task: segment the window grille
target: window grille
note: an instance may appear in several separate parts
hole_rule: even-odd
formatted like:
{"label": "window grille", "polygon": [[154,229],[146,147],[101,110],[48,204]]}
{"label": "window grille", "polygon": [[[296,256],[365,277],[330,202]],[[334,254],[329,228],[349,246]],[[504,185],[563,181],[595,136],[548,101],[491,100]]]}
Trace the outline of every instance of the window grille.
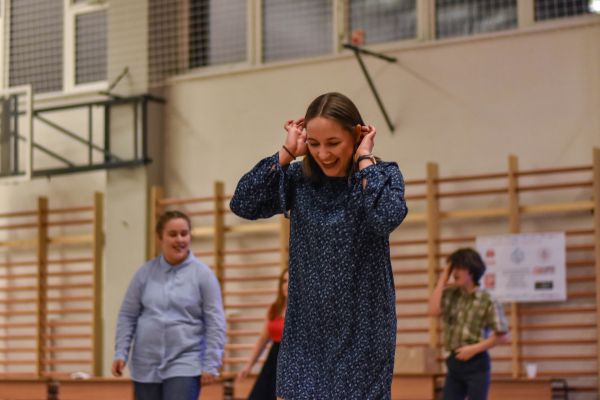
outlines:
{"label": "window grille", "polygon": [[535,20],[538,21],[568,17],[591,13],[591,6],[592,2],[588,0],[535,0]]}
{"label": "window grille", "polygon": [[75,21],[75,51],[76,55],[75,66],[75,78],[76,84],[103,81],[107,79],[107,10],[99,11],[77,15]]}
{"label": "window grille", "polygon": [[63,82],[63,5],[62,1],[14,0],[10,2],[9,83],[10,87],[31,84],[34,92],[38,93],[62,90]]}
{"label": "window grille", "polygon": [[263,62],[267,62],[298,58],[315,56],[332,53],[333,49],[333,17],[331,0],[263,0],[262,25]]}
{"label": "window grille", "polygon": [[360,32],[365,44],[369,44],[386,42],[404,39],[416,38],[416,0],[350,0],[349,7],[349,33]]}
{"label": "window grille", "polygon": [[436,38],[444,38],[469,35],[480,33],[500,31],[517,27],[517,0],[436,0],[435,6],[436,14]]}

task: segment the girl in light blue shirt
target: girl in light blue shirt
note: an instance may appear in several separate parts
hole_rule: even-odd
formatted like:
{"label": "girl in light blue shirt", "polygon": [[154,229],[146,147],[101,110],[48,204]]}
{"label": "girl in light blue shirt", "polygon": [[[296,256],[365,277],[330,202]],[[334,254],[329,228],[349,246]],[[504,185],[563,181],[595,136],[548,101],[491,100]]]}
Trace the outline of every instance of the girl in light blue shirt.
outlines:
{"label": "girl in light blue shirt", "polygon": [[213,272],[203,263],[196,259],[190,250],[191,236],[191,224],[188,216],[178,211],[169,211],[160,217],[156,229],[162,254],[144,264],[135,274],[128,288],[120,310],[117,325],[114,359],[112,369],[113,375],[121,377],[124,366],[128,364],[137,400],[198,400],[201,384],[209,384],[217,377],[222,358],[225,340],[225,321],[219,284]]}

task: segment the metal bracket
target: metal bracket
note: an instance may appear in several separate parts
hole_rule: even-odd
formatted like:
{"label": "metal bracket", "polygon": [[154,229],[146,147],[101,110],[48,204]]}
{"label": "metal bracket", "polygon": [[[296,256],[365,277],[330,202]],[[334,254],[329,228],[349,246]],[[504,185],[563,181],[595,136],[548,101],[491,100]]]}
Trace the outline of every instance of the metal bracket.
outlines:
{"label": "metal bracket", "polygon": [[344,44],[343,47],[347,49],[352,50],[358,62],[374,96],[381,111],[392,134],[395,132],[395,127],[390,118],[387,112],[364,62],[360,54],[364,54],[378,58],[391,63],[396,63],[397,59],[396,58],[379,53],[364,49],[358,46],[350,44]]}

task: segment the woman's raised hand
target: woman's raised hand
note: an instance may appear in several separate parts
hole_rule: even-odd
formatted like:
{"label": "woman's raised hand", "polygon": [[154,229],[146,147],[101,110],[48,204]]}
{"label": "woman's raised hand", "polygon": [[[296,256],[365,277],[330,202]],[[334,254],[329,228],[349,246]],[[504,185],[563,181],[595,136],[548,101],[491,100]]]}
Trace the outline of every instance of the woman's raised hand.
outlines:
{"label": "woman's raised hand", "polygon": [[356,125],[356,131],[360,136],[360,141],[355,154],[356,159],[363,155],[371,155],[374,147],[374,142],[376,131],[375,127],[371,125],[364,125],[366,126]]}
{"label": "woman's raised hand", "polygon": [[294,120],[289,120],[285,122],[284,127],[287,133],[287,136],[284,144],[287,149],[291,152],[297,157],[305,155],[307,150],[306,139],[306,133],[304,123],[304,117]]}

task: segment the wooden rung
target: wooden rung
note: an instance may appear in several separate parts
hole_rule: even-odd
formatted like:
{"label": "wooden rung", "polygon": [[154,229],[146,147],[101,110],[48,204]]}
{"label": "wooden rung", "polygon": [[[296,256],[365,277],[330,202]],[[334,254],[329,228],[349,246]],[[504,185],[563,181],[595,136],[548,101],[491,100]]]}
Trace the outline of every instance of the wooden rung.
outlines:
{"label": "wooden rung", "polygon": [[589,329],[596,329],[596,324],[586,324],[521,324],[520,328],[523,330],[549,330],[553,329],[558,330],[566,330]]}
{"label": "wooden rung", "polygon": [[232,296],[255,295],[276,295],[278,290],[274,289],[236,289],[234,290],[224,290],[223,295],[227,296],[231,295]]}
{"label": "wooden rung", "polygon": [[427,239],[415,239],[411,240],[393,240],[389,242],[390,247],[408,245],[426,245],[427,243]]}
{"label": "wooden rung", "polygon": [[523,176],[540,175],[551,174],[566,173],[577,172],[592,171],[592,165],[582,165],[584,166],[563,167],[551,168],[531,170],[527,170],[517,171],[516,174],[518,176]]}
{"label": "wooden rung", "polygon": [[[227,365],[245,364],[248,360],[248,358],[239,357],[224,357],[223,359],[223,363]],[[259,359],[257,362],[258,364],[266,362],[263,360],[265,359]]]}
{"label": "wooden rung", "polygon": [[545,184],[527,185],[519,186],[517,190],[520,192],[531,191],[553,190],[556,189],[581,188],[591,187],[593,183],[590,179],[585,181],[571,182],[565,183]]}
{"label": "wooden rung", "polygon": [[410,200],[414,201],[419,200],[424,200],[428,197],[427,196],[426,194],[416,194],[412,195],[405,195],[405,200]]}
{"label": "wooden rung", "polygon": [[508,208],[490,208],[488,209],[457,210],[449,211],[440,211],[439,215],[441,220],[464,219],[494,218],[501,217],[505,217],[509,215],[509,211]]}
{"label": "wooden rung", "polygon": [[591,276],[587,275],[589,276],[581,276],[571,277],[567,277],[567,282],[572,284],[575,283],[587,283],[592,282],[595,280],[595,276]]}
{"label": "wooden rung", "polygon": [[82,257],[80,258],[73,258],[53,259],[49,259],[47,263],[49,264],[47,265],[62,264],[83,263],[89,263],[93,262],[93,258],[89,257]]}
{"label": "wooden rung", "polygon": [[93,283],[80,283],[76,284],[55,284],[47,285],[47,289],[50,290],[61,290],[76,289],[80,289],[93,288]]}
{"label": "wooden rung", "polygon": [[529,361],[574,361],[572,362],[582,361],[597,360],[598,356],[594,353],[595,354],[579,354],[557,355],[532,355],[522,356],[521,360],[526,362]]}
{"label": "wooden rung", "polygon": [[405,181],[405,186],[422,185],[424,185],[428,182],[424,179],[408,179],[406,180]]}
{"label": "wooden rung", "polygon": [[0,328],[36,328],[37,326],[38,325],[34,322],[7,322],[3,323],[0,323]]}
{"label": "wooden rung", "polygon": [[475,196],[488,195],[503,194],[507,194],[507,188],[496,188],[494,189],[467,190],[459,191],[443,192],[437,193],[437,198],[447,198],[458,197]]}
{"label": "wooden rung", "polygon": [[14,240],[0,241],[0,247],[9,247],[18,248],[29,247],[33,247],[37,246],[37,240],[33,239],[23,239],[21,240]]}
{"label": "wooden rung", "polygon": [[566,231],[564,233],[568,236],[590,236],[594,234],[594,230],[592,229],[573,229],[571,230],[564,230]]}
{"label": "wooden rung", "polygon": [[6,348],[0,348],[0,352],[5,353],[23,353],[36,352],[38,348],[32,347],[10,347]]}
{"label": "wooden rung", "polygon": [[59,309],[47,310],[47,314],[49,315],[62,314],[89,314],[93,313],[93,309],[91,308],[72,308],[68,309]]}
{"label": "wooden rung", "polygon": [[481,180],[508,178],[508,174],[504,172],[500,173],[493,173],[479,174],[458,176],[438,178],[433,181],[436,183],[462,182],[466,181]]}
{"label": "wooden rung", "polygon": [[93,360],[89,359],[45,359],[47,360],[42,360],[42,364],[47,365],[82,365],[91,364]]}
{"label": "wooden rung", "polygon": [[463,237],[446,238],[442,238],[438,239],[439,244],[440,243],[455,243],[460,242],[458,243],[467,242],[475,242],[476,238],[475,236],[461,236]]}
{"label": "wooden rung", "polygon": [[0,340],[7,341],[14,341],[33,340],[37,338],[37,336],[35,335],[16,335],[10,334],[12,335],[0,335]]}
{"label": "wooden rung", "polygon": [[418,328],[420,327],[398,327],[397,330],[398,333],[424,333],[428,332],[429,327]]}
{"label": "wooden rung", "polygon": [[228,321],[226,322],[233,323],[255,322],[264,322],[266,317],[262,316],[232,316],[225,319]]}
{"label": "wooden rung", "polygon": [[590,259],[591,260],[586,260],[568,261],[566,262],[566,266],[570,268],[587,267],[592,267],[595,265],[595,261]]}
{"label": "wooden rung", "polygon": [[0,299],[0,304],[10,305],[15,304],[29,304],[36,303],[37,301],[37,297],[28,297],[30,298],[10,299]]}
{"label": "wooden rung", "polygon": [[393,268],[393,274],[396,275],[414,275],[427,274],[428,272],[425,268],[415,268],[411,269],[401,268]]}
{"label": "wooden rung", "polygon": [[33,261],[6,261],[0,262],[0,267],[16,267],[29,266],[29,267],[33,266],[37,266],[37,261],[35,260],[31,260]]}
{"label": "wooden rung", "polygon": [[425,297],[419,297],[417,298],[397,298],[396,300],[396,304],[411,304],[426,303],[429,299]]}
{"label": "wooden rung", "polygon": [[46,299],[47,302],[67,302],[86,301],[92,301],[95,299],[91,296],[48,296]]}
{"label": "wooden rung", "polygon": [[223,254],[228,255],[242,255],[247,254],[270,253],[278,253],[282,250],[278,247],[267,247],[265,248],[261,248],[239,249],[225,249],[223,253]]}
{"label": "wooden rung", "polygon": [[213,202],[216,198],[213,196],[208,196],[206,197],[199,197],[177,198],[164,198],[157,201],[160,206],[182,205],[196,203]]}
{"label": "wooden rung", "polygon": [[[596,305],[582,305],[584,306],[570,307],[521,307],[519,310],[519,315],[537,315],[560,314],[574,314],[583,313],[596,312]],[[510,316],[510,307],[506,309],[506,314]]]}
{"label": "wooden rung", "polygon": [[257,336],[262,332],[258,330],[228,330],[227,334],[229,338],[230,337],[249,336]]}
{"label": "wooden rung", "polygon": [[566,248],[567,251],[592,251],[595,249],[594,244],[590,243],[591,244],[589,244],[567,245]]}
{"label": "wooden rung", "polygon": [[280,261],[264,261],[262,262],[254,262],[232,263],[224,263],[223,266],[226,269],[236,269],[255,268],[278,267],[281,265]]}
{"label": "wooden rung", "polygon": [[80,207],[58,208],[52,209],[48,209],[47,212],[49,214],[58,214],[73,213],[77,213],[94,211],[94,206],[82,206]]}
{"label": "wooden rung", "polygon": [[37,286],[27,285],[29,286],[14,286],[0,287],[0,292],[4,291],[5,292],[12,292],[33,291],[37,291]]}
{"label": "wooden rung", "polygon": [[45,350],[50,353],[55,352],[55,353],[62,352],[91,352],[94,350],[90,347],[86,347],[68,346],[54,346],[50,347],[47,347]]}
{"label": "wooden rung", "polygon": [[46,224],[50,227],[61,226],[80,225],[91,224],[93,223],[93,219],[79,219],[77,220],[68,220],[54,221],[50,221]]}
{"label": "wooden rung", "polygon": [[8,366],[13,365],[31,365],[36,364],[36,360],[24,360],[18,359],[20,360],[0,360],[0,365],[4,365]]}
{"label": "wooden rung", "polygon": [[398,313],[397,312],[396,317],[400,319],[403,318],[420,318],[429,317],[429,315],[425,312],[415,312],[411,313]]}
{"label": "wooden rung", "polygon": [[277,280],[279,279],[279,275],[275,274],[272,274],[268,275],[255,275],[249,276],[229,277],[225,277],[223,280],[226,282],[237,282],[260,281],[273,280]]}
{"label": "wooden rung", "polygon": [[24,229],[28,229],[37,228],[38,227],[37,223],[25,223],[21,224],[18,224],[0,225],[0,230],[9,230]]}
{"label": "wooden rung", "polygon": [[73,334],[55,333],[51,333],[53,334],[48,334],[44,335],[45,338],[49,340],[64,339],[90,339],[92,338],[92,334]]}
{"label": "wooden rung", "polygon": [[558,376],[563,377],[587,377],[585,376],[592,377],[598,377],[598,372],[596,369],[592,370],[587,369],[585,370],[570,370],[562,369],[560,370],[538,370],[537,377],[543,377],[554,378]]}
{"label": "wooden rung", "polygon": [[203,237],[208,237],[212,239],[214,236],[214,227],[210,226],[206,227],[197,227],[192,229],[192,237],[198,238]]}
{"label": "wooden rung", "polygon": [[15,316],[20,316],[37,315],[37,311],[35,310],[10,310],[8,311],[0,311],[0,316],[6,317]]}
{"label": "wooden rung", "polygon": [[72,235],[70,236],[53,237],[49,238],[48,243],[52,245],[70,245],[89,244],[93,243],[93,235]]}
{"label": "wooden rung", "polygon": [[395,289],[421,289],[429,287],[427,283],[422,283],[406,284],[396,283],[395,285]]}
{"label": "wooden rung", "polygon": [[578,201],[576,202],[564,203],[548,204],[524,205],[520,207],[521,212],[525,214],[537,214],[560,213],[567,212],[586,211],[592,211],[594,208],[594,203],[591,201]]}
{"label": "wooden rung", "polygon": [[597,297],[595,291],[569,291],[567,295],[567,298],[571,299],[578,298],[593,298]]}
{"label": "wooden rung", "polygon": [[414,254],[396,254],[390,255],[390,259],[393,260],[420,260],[427,259],[427,253],[418,253]]}
{"label": "wooden rung", "polygon": [[56,327],[63,326],[92,326],[93,322],[91,321],[78,321],[64,320],[50,319],[47,324],[50,326]]}
{"label": "wooden rung", "polygon": [[224,308],[227,309],[235,308],[235,309],[256,308],[265,308],[269,307],[272,303],[268,302],[247,302],[243,303],[228,303],[224,304]]}
{"label": "wooden rung", "polygon": [[38,212],[36,210],[28,211],[21,211],[5,213],[0,213],[0,218],[22,217],[31,216],[37,216]]}
{"label": "wooden rung", "polygon": [[5,274],[0,274],[0,279],[10,279],[8,280],[16,279],[33,278],[37,278],[37,273],[3,273]]}
{"label": "wooden rung", "polygon": [[559,339],[534,339],[528,340],[520,339],[519,342],[520,345],[533,346],[544,346],[548,345],[557,346],[562,346],[585,345],[597,345],[597,339],[575,339],[571,340]]}
{"label": "wooden rung", "polygon": [[420,341],[414,341],[412,342],[398,342],[396,343],[396,347],[404,347],[408,346],[413,347],[429,347],[429,343],[428,342]]}
{"label": "wooden rung", "polygon": [[49,277],[57,277],[76,276],[88,276],[93,274],[93,271],[89,270],[74,270],[72,271],[64,271],[48,272],[47,275]]}

